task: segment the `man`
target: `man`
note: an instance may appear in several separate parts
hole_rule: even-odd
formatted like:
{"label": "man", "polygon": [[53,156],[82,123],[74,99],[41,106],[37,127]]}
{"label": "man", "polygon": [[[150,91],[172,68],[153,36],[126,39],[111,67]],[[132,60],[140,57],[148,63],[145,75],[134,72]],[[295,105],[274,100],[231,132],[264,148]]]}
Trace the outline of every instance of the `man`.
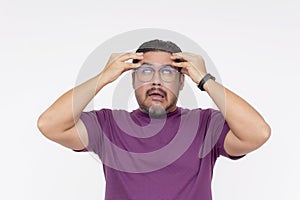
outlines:
{"label": "man", "polygon": [[[257,111],[244,100],[214,80],[213,76],[206,72],[205,63],[201,56],[184,52],[175,44],[169,41],[151,40],[141,45],[135,53],[112,54],[104,70],[96,76],[64,94],[39,117],[38,124],[39,129],[47,138],[76,151],[91,151],[97,153],[103,163],[106,181],[106,190],[105,199],[121,200],[130,199],[146,200],[163,199],[180,199],[191,200],[198,199],[207,200],[212,199],[211,190],[211,182],[214,163],[219,155],[225,156],[232,159],[237,159],[258,148],[267,141],[270,136],[270,128]],[[102,109],[98,111],[83,112],[83,110],[96,94],[106,85],[116,80],[120,75],[128,70],[132,70],[132,83],[139,108],[131,112],[119,110]],[[199,88],[199,94],[201,91],[207,92],[210,97],[216,104],[220,111],[209,109],[196,109],[192,110],[176,107],[179,93],[183,88],[185,76],[189,76]]]}

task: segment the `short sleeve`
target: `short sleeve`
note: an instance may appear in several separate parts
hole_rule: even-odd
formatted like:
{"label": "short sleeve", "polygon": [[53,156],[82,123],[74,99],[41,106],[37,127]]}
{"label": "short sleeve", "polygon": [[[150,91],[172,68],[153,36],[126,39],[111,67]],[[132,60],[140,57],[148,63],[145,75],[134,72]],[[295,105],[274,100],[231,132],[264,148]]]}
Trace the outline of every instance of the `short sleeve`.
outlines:
{"label": "short sleeve", "polygon": [[88,151],[98,153],[102,150],[101,149],[103,141],[103,132],[102,130],[100,120],[104,121],[105,119],[105,109],[97,111],[82,112],[80,118],[84,124],[86,128],[88,136],[88,143],[87,147],[81,150],[75,150],[73,151],[80,152],[84,152]]}
{"label": "short sleeve", "polygon": [[224,147],[224,143],[226,136],[230,130],[230,128],[228,124],[220,111],[211,109],[210,122],[210,126],[212,130],[211,132],[213,132],[212,134],[214,138],[213,140],[217,142],[216,143],[214,147],[214,151],[215,151],[217,157],[220,156],[220,155],[234,160],[244,157],[246,155],[238,156],[231,156],[225,151]]}
{"label": "short sleeve", "polygon": [[228,133],[230,129],[226,121],[225,120],[224,127],[225,127],[222,132],[218,140],[217,145],[216,144],[218,154],[231,159],[234,160],[240,159],[241,158],[245,156],[246,155],[238,156],[232,156],[227,153],[224,148],[224,143],[226,136]]}

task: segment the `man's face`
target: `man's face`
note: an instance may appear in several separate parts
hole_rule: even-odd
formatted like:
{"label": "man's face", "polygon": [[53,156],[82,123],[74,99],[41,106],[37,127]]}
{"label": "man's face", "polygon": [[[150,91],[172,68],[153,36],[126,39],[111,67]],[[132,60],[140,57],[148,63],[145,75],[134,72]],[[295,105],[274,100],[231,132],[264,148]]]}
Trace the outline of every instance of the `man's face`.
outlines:
{"label": "man's face", "polygon": [[[166,113],[174,111],[176,108],[176,104],[178,99],[179,91],[183,88],[184,82],[184,75],[179,73],[177,69],[171,68],[170,70],[170,65],[172,64],[173,60],[170,58],[171,54],[166,52],[158,51],[153,51],[144,53],[143,58],[140,62],[145,63],[147,68],[143,68],[143,65],[132,74],[133,88],[134,86],[136,98],[141,110],[144,112],[149,113],[149,115],[153,117],[158,118],[165,115]],[[153,77],[150,75],[153,74]]]}

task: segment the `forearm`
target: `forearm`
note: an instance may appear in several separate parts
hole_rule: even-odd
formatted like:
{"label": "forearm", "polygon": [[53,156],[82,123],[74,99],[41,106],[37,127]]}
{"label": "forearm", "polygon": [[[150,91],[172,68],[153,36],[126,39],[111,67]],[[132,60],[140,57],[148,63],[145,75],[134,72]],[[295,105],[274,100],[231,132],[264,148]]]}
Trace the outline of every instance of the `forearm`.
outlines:
{"label": "forearm", "polygon": [[[204,89],[216,104],[222,113],[230,128],[230,130],[225,139],[224,144],[224,148],[232,155],[242,155],[248,152],[250,152],[256,149],[264,143],[269,138],[271,130],[269,126],[262,117],[253,107],[240,97],[213,80],[209,79],[204,85]],[[202,57],[191,53],[184,52],[182,53],[173,53],[171,57],[173,60],[173,65],[181,68],[181,72],[187,75],[198,85],[207,73],[206,70],[205,63]],[[183,62],[174,62],[179,59]]]}
{"label": "forearm", "polygon": [[216,104],[222,113],[226,120],[231,130],[236,137],[241,141],[249,143],[254,144],[260,145],[266,141],[270,134],[270,128],[259,113],[248,103],[240,97],[231,91],[227,89],[220,84],[212,80],[208,80],[204,85],[204,89],[207,91],[209,95]]}
{"label": "forearm", "polygon": [[39,117],[38,124],[39,127],[44,134],[50,134],[54,132],[62,132],[71,128],[75,125],[79,118],[83,110],[92,99],[107,83],[103,79],[101,73],[100,74],[79,85],[72,89],[68,91],[60,97]]}

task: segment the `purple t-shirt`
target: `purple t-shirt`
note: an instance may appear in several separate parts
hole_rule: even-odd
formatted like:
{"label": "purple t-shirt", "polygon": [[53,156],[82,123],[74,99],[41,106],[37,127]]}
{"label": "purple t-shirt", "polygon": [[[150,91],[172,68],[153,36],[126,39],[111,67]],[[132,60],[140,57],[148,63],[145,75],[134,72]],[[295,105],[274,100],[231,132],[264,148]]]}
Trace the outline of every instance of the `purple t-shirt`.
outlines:
{"label": "purple t-shirt", "polygon": [[96,153],[102,161],[106,182],[105,200],[193,200],[197,199],[206,200],[212,200],[211,189],[211,183],[213,172],[213,167],[218,156],[222,155],[236,160],[240,157],[230,157],[225,151],[223,146],[225,137],[229,130],[228,125],[219,111],[211,109],[198,109],[190,110],[177,107],[174,112],[168,113],[166,117],[159,119],[150,118],[148,114],[142,112],[138,109],[131,112],[120,110],[101,109],[97,111],[83,112],[80,118],[86,126],[88,134],[89,142],[88,146],[83,151],[90,151]]}

